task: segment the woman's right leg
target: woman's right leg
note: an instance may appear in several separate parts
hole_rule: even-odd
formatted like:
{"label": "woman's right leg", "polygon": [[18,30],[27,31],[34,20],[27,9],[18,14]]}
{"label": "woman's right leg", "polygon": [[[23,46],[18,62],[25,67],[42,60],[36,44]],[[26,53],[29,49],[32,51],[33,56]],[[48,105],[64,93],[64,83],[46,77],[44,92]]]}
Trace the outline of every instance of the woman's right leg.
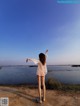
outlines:
{"label": "woman's right leg", "polygon": [[45,84],[45,76],[42,76],[41,78],[43,89],[43,101],[45,101],[45,93],[46,89]]}
{"label": "woman's right leg", "polygon": [[40,103],[42,103],[41,96],[41,77],[37,75],[38,83],[38,89],[40,101]]}

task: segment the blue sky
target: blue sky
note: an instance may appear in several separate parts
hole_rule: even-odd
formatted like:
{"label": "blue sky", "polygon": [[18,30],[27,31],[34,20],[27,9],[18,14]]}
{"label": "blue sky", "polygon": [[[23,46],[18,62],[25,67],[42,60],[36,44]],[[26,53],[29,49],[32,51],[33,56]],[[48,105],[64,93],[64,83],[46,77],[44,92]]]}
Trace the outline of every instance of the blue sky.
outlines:
{"label": "blue sky", "polygon": [[0,0],[0,64],[26,64],[24,60],[28,57],[34,58],[38,58],[38,54],[41,52],[43,52],[47,49],[49,49],[48,57],[47,62],[49,64],[80,64],[80,4],[59,4],[58,5],[57,0]]}

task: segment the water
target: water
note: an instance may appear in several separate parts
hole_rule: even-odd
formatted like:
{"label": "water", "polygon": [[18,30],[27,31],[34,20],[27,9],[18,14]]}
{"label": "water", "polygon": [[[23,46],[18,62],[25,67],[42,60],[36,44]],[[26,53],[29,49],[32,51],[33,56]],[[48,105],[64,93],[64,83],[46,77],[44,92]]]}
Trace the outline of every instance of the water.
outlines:
{"label": "water", "polygon": [[[37,80],[36,73],[37,67],[21,66],[3,66],[0,70],[0,84],[5,84],[3,85],[8,84],[37,84]],[[46,80],[47,82],[48,78],[54,78],[60,81],[61,82],[71,84],[80,84],[80,67],[63,66],[62,66],[48,66],[48,74],[46,76]]]}

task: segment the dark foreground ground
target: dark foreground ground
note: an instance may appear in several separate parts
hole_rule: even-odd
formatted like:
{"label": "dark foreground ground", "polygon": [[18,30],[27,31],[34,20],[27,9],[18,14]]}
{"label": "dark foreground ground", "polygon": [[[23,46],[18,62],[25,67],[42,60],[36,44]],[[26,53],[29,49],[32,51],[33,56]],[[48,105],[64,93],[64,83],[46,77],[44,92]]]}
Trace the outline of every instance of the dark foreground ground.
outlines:
{"label": "dark foreground ground", "polygon": [[41,104],[40,104],[36,102],[36,98],[38,98],[38,92],[37,88],[31,88],[25,85],[26,86],[0,86],[0,98],[3,97],[8,97],[9,99],[9,106],[80,106],[80,91],[74,92],[69,91],[65,92],[67,91],[53,90],[46,90],[46,101]]}

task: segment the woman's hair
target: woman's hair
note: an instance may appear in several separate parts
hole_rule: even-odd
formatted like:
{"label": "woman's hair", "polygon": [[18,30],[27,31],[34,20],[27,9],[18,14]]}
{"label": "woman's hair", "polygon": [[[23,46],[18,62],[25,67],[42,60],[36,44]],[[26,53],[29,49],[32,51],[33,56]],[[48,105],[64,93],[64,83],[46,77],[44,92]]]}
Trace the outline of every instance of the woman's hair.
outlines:
{"label": "woman's hair", "polygon": [[46,57],[45,54],[41,53],[39,55],[39,59],[42,64],[45,65],[46,61]]}

